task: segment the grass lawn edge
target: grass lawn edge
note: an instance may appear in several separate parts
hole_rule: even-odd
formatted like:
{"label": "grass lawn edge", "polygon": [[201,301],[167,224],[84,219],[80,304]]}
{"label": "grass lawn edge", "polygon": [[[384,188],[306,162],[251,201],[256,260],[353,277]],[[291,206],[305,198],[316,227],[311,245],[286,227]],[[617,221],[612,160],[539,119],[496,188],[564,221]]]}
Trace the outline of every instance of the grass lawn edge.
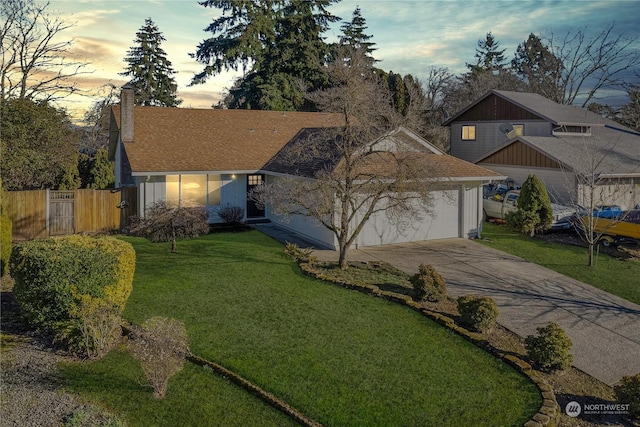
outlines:
{"label": "grass lawn edge", "polygon": [[478,347],[500,359],[531,381],[538,389],[542,398],[542,404],[538,410],[525,425],[532,423],[537,426],[541,421],[547,426],[552,427],[557,425],[560,415],[560,408],[557,402],[553,389],[546,381],[529,363],[514,355],[505,353],[492,346],[481,334],[470,331],[456,324],[453,319],[445,315],[427,309],[407,295],[381,290],[378,286],[365,283],[353,283],[346,280],[335,280],[314,269],[312,263],[300,262],[298,264],[303,272],[312,277],[349,289],[354,290],[406,306],[441,325],[449,329]]}

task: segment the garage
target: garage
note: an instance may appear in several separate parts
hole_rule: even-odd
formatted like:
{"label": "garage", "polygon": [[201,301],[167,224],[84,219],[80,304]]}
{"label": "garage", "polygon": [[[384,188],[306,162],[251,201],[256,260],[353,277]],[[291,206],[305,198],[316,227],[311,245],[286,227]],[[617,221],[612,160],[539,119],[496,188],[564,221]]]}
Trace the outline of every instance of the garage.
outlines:
{"label": "garage", "polygon": [[433,192],[431,205],[418,221],[409,219],[401,220],[389,216],[386,211],[379,212],[373,215],[366,224],[356,240],[357,247],[373,246],[377,245],[459,237],[460,211],[459,190],[439,190]]}

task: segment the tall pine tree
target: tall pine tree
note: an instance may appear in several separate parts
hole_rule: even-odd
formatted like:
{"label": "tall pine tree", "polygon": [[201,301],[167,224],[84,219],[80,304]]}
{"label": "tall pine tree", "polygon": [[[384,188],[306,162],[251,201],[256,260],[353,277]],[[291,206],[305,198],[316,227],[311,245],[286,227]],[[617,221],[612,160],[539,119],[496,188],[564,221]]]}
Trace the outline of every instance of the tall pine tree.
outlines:
{"label": "tall pine tree", "polygon": [[134,89],[136,94],[136,105],[150,106],[177,107],[182,101],[176,96],[177,85],[173,76],[176,72],[167,58],[167,53],[161,48],[161,43],[166,40],[151,18],[147,18],[143,27],[136,33],[135,46],[130,48],[124,61],[128,64],[125,71],[119,74],[132,78],[129,83]]}
{"label": "tall pine tree", "polygon": [[467,63],[466,65],[469,70],[473,73],[500,71],[504,69],[506,60],[504,55],[505,49],[499,50],[499,43],[492,34],[491,32],[486,34],[486,38],[478,40],[475,57],[476,59],[476,64]]}
{"label": "tall pine tree", "polygon": [[517,76],[527,85],[528,91],[537,93],[556,102],[561,103],[564,97],[564,88],[562,85],[562,74],[564,67],[561,59],[554,55],[538,36],[530,34],[527,40],[518,45],[514,58],[511,62],[512,67]]}
{"label": "tall pine tree", "polygon": [[377,49],[373,47],[375,43],[370,41],[372,37],[364,32],[367,28],[365,19],[362,15],[359,5],[354,11],[350,22],[345,22],[341,27],[342,34],[339,39],[339,44],[351,46],[354,48],[363,50],[365,54],[365,58],[370,61],[372,67],[376,61],[371,54]]}
{"label": "tall pine tree", "polygon": [[280,110],[304,110],[312,107],[305,102],[300,82],[312,89],[320,87],[326,82],[320,71],[320,67],[328,53],[328,46],[324,41],[322,35],[330,23],[339,19],[327,12],[327,7],[339,0],[208,0],[201,3],[204,7],[213,7],[221,10],[222,16],[213,21],[205,30],[214,35],[199,44],[193,57],[205,66],[203,71],[195,75],[191,84],[203,83],[209,77],[220,73],[224,70],[237,70],[241,66],[245,75],[236,82],[224,102],[225,107]]}

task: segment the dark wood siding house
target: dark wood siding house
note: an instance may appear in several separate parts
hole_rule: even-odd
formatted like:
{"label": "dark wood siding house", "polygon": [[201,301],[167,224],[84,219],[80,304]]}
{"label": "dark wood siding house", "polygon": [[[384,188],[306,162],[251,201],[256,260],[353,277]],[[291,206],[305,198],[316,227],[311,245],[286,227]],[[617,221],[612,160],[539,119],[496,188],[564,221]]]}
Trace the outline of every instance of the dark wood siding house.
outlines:
{"label": "dark wood siding house", "polygon": [[616,204],[630,209],[640,203],[640,134],[613,121],[581,108],[556,103],[538,94],[492,90],[442,124],[450,128],[451,155],[481,165],[511,178],[517,183],[522,183],[529,174],[535,174],[544,182],[552,198],[561,203],[587,205],[586,190],[575,176],[589,169],[602,178],[598,187],[596,204]]}

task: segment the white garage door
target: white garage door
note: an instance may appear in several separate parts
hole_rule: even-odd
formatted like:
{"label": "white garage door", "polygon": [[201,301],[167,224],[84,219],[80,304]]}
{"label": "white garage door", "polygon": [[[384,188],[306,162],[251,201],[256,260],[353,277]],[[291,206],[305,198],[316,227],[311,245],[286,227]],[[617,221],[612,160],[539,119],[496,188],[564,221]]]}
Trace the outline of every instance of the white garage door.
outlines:
{"label": "white garage door", "polygon": [[393,218],[389,218],[385,212],[379,212],[366,223],[356,241],[359,247],[386,244],[459,237],[459,213],[458,190],[433,191],[432,202],[428,212],[423,213],[421,220],[411,223]]}

